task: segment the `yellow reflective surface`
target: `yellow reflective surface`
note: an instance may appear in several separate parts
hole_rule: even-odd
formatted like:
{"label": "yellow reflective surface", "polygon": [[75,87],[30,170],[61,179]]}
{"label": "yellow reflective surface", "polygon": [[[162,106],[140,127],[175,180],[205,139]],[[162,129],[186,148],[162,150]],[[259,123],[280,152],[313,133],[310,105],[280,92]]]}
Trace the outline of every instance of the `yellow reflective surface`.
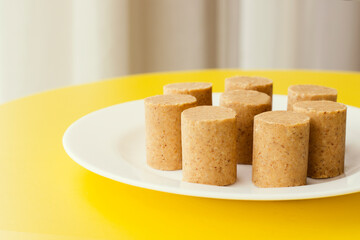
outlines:
{"label": "yellow reflective surface", "polygon": [[217,239],[234,238],[255,239],[259,238],[274,239],[306,239],[310,238],[327,239],[344,238],[353,239],[360,238],[360,193],[322,199],[269,202],[222,200],[182,196],[138,188],[113,181],[94,174],[79,166],[68,157],[62,146],[62,136],[67,127],[81,116],[104,107],[153,95],[162,93],[162,86],[167,83],[189,81],[207,81],[213,83],[213,91],[218,92],[224,91],[224,78],[235,75],[255,75],[268,77],[274,80],[274,94],[286,94],[288,85],[303,83],[320,84],[338,89],[338,101],[360,107],[360,73],[295,71],[249,71],[225,70],[205,70],[203,71],[137,75],[50,91],[17,100],[0,106],[0,239],[43,239],[59,239],[95,239]]}

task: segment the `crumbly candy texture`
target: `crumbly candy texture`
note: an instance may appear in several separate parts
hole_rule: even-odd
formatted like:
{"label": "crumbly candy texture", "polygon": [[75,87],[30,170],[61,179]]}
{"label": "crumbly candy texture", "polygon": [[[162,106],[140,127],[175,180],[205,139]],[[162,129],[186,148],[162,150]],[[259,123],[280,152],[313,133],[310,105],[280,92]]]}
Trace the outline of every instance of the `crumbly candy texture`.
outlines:
{"label": "crumbly candy texture", "polygon": [[155,169],[164,170],[178,170],[182,168],[181,132],[181,114],[183,110],[196,106],[196,101],[195,97],[188,95],[158,95],[145,99],[145,115],[146,137],[146,154],[147,164]]}
{"label": "crumbly candy texture", "polygon": [[234,90],[223,93],[220,98],[220,106],[227,107],[232,109],[236,112],[237,128],[238,134],[237,141],[238,163],[243,164],[252,164],[253,135],[253,130],[254,116],[263,112],[271,111],[271,98],[267,94],[255,91],[249,90]]}
{"label": "crumbly candy texture", "polygon": [[276,111],[259,114],[255,117],[254,124],[253,168],[252,171],[252,180],[255,185],[262,188],[277,187],[287,187],[305,185],[306,183],[308,159],[309,129],[310,131],[310,119],[304,114],[282,111]]}
{"label": "crumbly candy texture", "polygon": [[234,111],[227,108],[203,106],[189,109],[183,112],[182,117],[183,169],[183,181],[194,183],[208,184],[221,186],[233,184],[236,180],[236,167],[237,163],[236,142],[236,115]]}
{"label": "crumbly candy texture", "polygon": [[207,105],[212,105],[212,85],[211,83],[201,82],[187,82],[183,83],[178,83],[168,84],[163,87],[164,94],[188,94],[194,96],[197,100],[197,104],[198,106]]}
{"label": "crumbly candy texture", "polygon": [[310,101],[321,100],[327,100],[336,102],[337,100],[337,90],[329,87],[314,85],[306,84],[304,85],[293,85],[288,88],[288,97],[287,110],[289,111],[293,110],[293,106],[296,102],[305,101],[312,100]]}
{"label": "crumbly candy texture", "polygon": [[310,137],[309,152],[308,177],[315,178],[328,178],[338,176],[344,172],[345,141],[346,127],[346,106],[343,104],[330,101],[305,101],[294,104],[294,111],[306,114],[310,117]]}
{"label": "crumbly candy texture", "polygon": [[262,92],[268,95],[272,98],[273,92],[273,81],[270,79],[262,77],[252,76],[236,76],[225,79],[225,92],[233,90],[239,90],[237,89],[248,90],[253,90],[257,91]]}

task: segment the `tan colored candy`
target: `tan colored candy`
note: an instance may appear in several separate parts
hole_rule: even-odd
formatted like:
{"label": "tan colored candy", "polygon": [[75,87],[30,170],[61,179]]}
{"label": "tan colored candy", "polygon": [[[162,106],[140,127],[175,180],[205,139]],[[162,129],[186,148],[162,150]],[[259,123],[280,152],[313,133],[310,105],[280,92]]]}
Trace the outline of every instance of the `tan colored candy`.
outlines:
{"label": "tan colored candy", "polygon": [[181,134],[181,114],[183,110],[196,106],[196,98],[189,95],[159,95],[155,96],[149,97],[144,100],[145,106],[146,143],[146,154],[147,164],[155,169],[164,170],[176,170],[181,169],[182,165]]}
{"label": "tan colored candy", "polygon": [[293,107],[294,112],[304,113],[310,117],[310,134],[309,153],[308,176],[312,178],[326,178],[338,176],[344,172],[345,139],[346,127],[346,113],[347,109],[345,105],[337,102],[321,100],[322,101],[306,101],[295,103]]}
{"label": "tan colored candy", "polygon": [[225,91],[238,90],[240,89],[245,90],[253,90],[257,91],[262,92],[268,95],[272,98],[273,92],[273,81],[270,79],[262,77],[252,76],[236,76],[225,79]]}
{"label": "tan colored candy", "polygon": [[299,113],[283,111],[273,111],[259,114],[254,119],[254,134],[253,157],[253,164],[252,181],[256,186],[265,188],[272,187],[286,187],[304,185],[306,184],[308,157],[309,131],[310,129],[310,119],[307,115]]}
{"label": "tan colored candy", "polygon": [[236,113],[232,109],[215,106],[200,106],[185,110],[182,114],[182,130],[183,172],[183,180],[189,182],[223,186],[233,184],[236,180],[236,171],[237,163],[236,140],[237,136],[236,125]]}
{"label": "tan colored candy", "polygon": [[297,102],[311,100],[311,101],[316,100],[327,100],[336,102],[337,100],[337,90],[332,88],[321,86],[315,85],[311,85],[307,84],[309,85],[293,85],[288,88],[288,99],[287,110],[289,111],[293,110],[293,105]]}
{"label": "tan colored candy", "polygon": [[250,90],[234,90],[223,93],[220,98],[220,106],[227,107],[232,109],[236,111],[237,117],[237,126],[238,136],[237,141],[238,163],[245,164],[251,164],[252,162],[253,131],[254,116],[263,112],[267,111],[271,111],[271,100],[270,96],[264,93],[259,92]]}
{"label": "tan colored candy", "polygon": [[211,83],[201,82],[186,82],[182,83],[178,83],[168,84],[163,87],[164,93],[165,94],[188,94],[193,96],[198,100],[197,104],[198,106],[205,105],[212,105],[212,85]]}

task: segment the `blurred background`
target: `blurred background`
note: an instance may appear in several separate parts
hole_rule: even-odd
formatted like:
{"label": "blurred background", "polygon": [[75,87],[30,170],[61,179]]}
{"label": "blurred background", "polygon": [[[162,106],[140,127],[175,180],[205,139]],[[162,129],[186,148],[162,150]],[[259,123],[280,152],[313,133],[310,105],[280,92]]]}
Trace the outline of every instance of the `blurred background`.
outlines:
{"label": "blurred background", "polygon": [[45,90],[77,84],[92,82],[125,75],[151,72],[219,68],[256,69],[307,69],[353,71],[360,71],[360,2],[339,0],[71,0],[0,0],[0,103]]}

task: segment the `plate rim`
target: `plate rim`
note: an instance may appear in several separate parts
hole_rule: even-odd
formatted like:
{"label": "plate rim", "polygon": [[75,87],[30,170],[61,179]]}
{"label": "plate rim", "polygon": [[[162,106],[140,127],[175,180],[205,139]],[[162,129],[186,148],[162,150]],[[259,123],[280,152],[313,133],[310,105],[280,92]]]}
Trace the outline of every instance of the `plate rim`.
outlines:
{"label": "plate rim", "polygon": [[[312,192],[308,193],[303,193],[295,192],[290,195],[287,193],[279,193],[272,195],[254,195],[246,193],[226,193],[226,195],[217,194],[213,192],[205,191],[198,192],[194,190],[164,186],[149,183],[144,181],[131,179],[105,171],[91,164],[79,157],[74,153],[72,151],[66,140],[73,128],[77,126],[82,119],[87,118],[91,115],[116,107],[116,106],[132,102],[140,102],[144,100],[142,99],[132,101],[128,101],[102,108],[89,113],[79,118],[70,125],[65,131],[62,138],[62,142],[64,150],[72,160],[84,168],[96,174],[109,179],[132,186],[168,193],[187,196],[196,197],[217,199],[234,200],[261,201],[276,201],[299,200],[323,198],[346,195],[358,192],[360,191],[360,184],[351,188],[330,190],[325,193],[316,193]],[[354,106],[347,105],[345,106],[355,108],[360,111],[360,109]],[[273,94],[279,96],[285,96],[287,95]],[[216,95],[221,93],[212,93]]]}

